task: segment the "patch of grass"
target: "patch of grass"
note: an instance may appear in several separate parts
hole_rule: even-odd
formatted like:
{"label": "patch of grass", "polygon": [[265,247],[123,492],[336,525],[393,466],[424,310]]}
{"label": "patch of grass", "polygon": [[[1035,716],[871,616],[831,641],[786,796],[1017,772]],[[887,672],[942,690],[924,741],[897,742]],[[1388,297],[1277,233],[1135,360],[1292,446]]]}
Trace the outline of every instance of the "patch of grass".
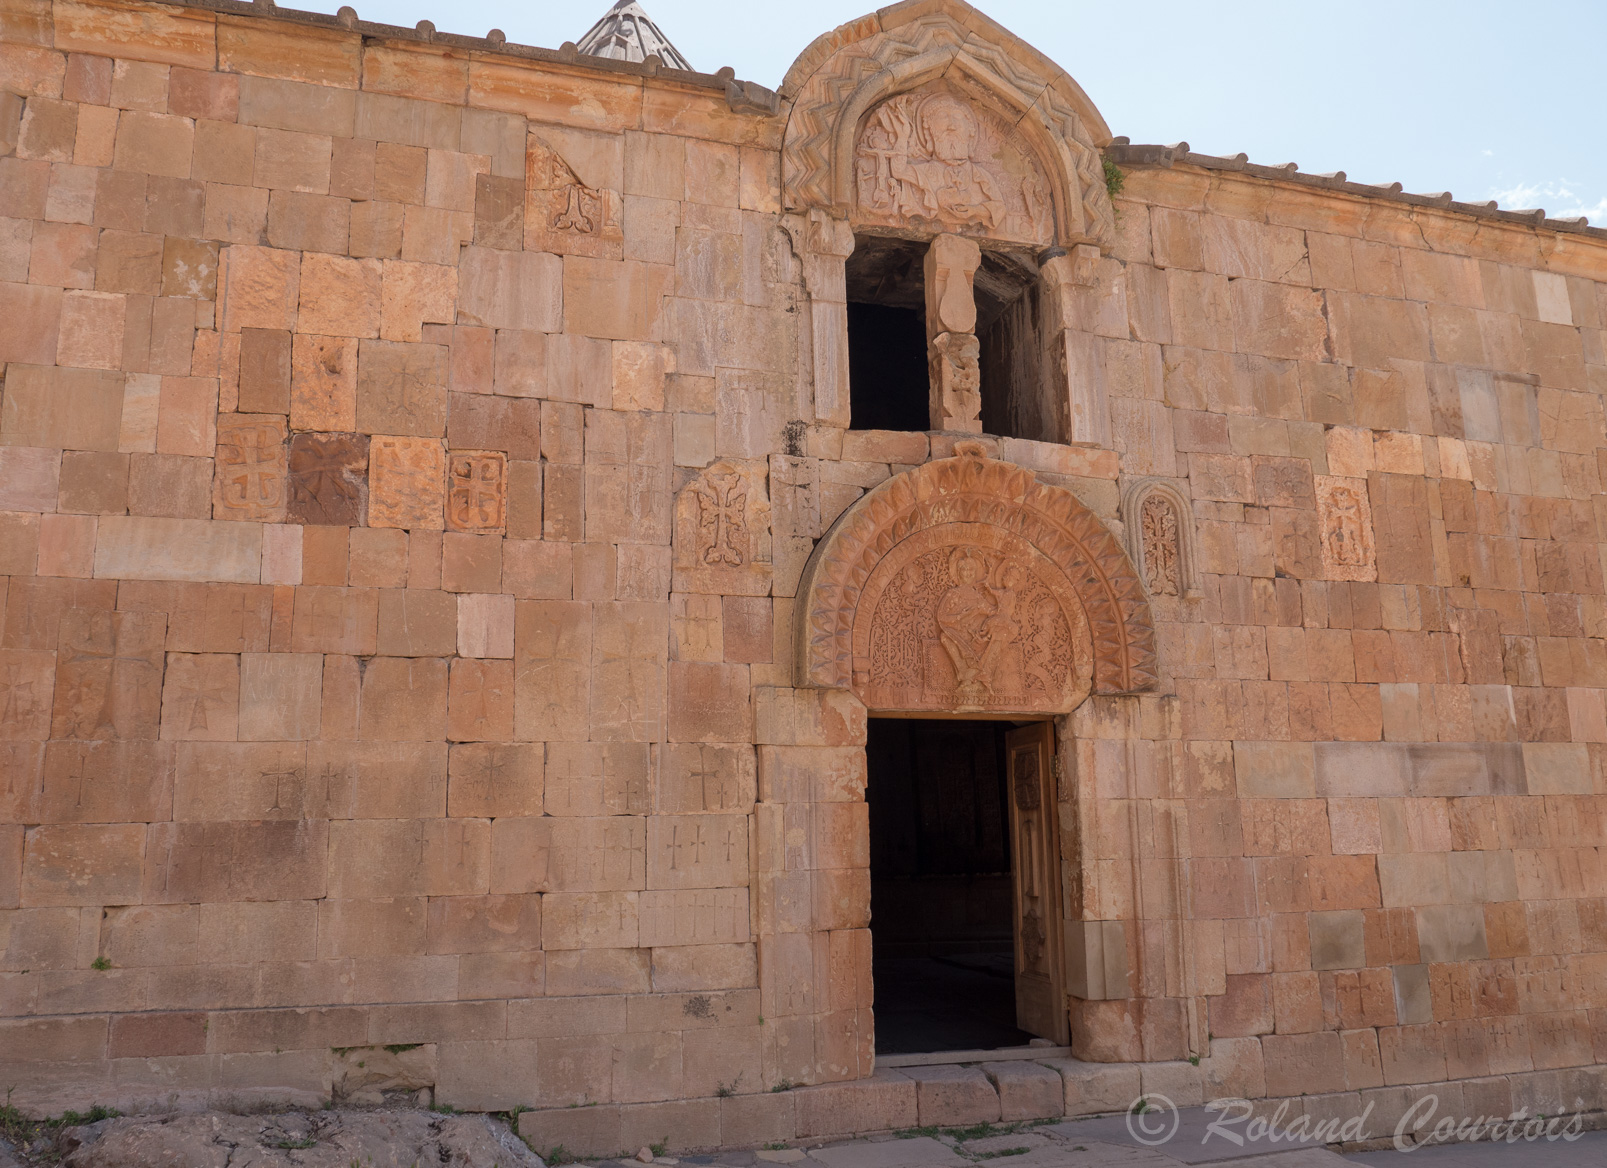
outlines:
{"label": "patch of grass", "polygon": [[1104,159],[1103,164],[1104,179],[1108,195],[1113,198],[1120,194],[1125,184],[1125,175],[1117,165],[1108,159]]}
{"label": "patch of grass", "polygon": [[19,1147],[52,1135],[60,1129],[98,1122],[105,1119],[119,1117],[122,1113],[116,1109],[94,1104],[86,1113],[69,1110],[54,1118],[31,1119],[10,1103],[11,1091],[7,1090],[5,1103],[0,1106],[0,1137]]}
{"label": "patch of grass", "polygon": [[780,1150],[787,1150],[790,1146],[786,1141],[771,1141],[763,1145],[763,1150],[779,1151]]}
{"label": "patch of grass", "polygon": [[399,1054],[416,1049],[424,1045],[423,1043],[404,1043],[400,1044],[387,1044],[382,1048],[392,1054]]}
{"label": "patch of grass", "polygon": [[91,962],[91,968],[97,971],[106,971],[112,969],[112,964],[109,958],[103,955],[98,957]]}
{"label": "patch of grass", "polygon": [[304,1150],[316,1146],[318,1140],[310,1138],[286,1138],[281,1140],[265,1141],[265,1146],[280,1150]]}
{"label": "patch of grass", "polygon": [[1030,1149],[1022,1145],[1022,1147],[1013,1147],[990,1152],[970,1153],[976,1160],[989,1160],[1026,1154]]}
{"label": "patch of grass", "polygon": [[793,1089],[796,1085],[792,1080],[784,1078],[777,1082],[771,1089],[771,1093],[779,1093]]}
{"label": "patch of grass", "polygon": [[664,1156],[667,1151],[667,1136],[659,1141],[648,1145],[655,1158]]}
{"label": "patch of grass", "polygon": [[449,1104],[435,1104],[429,1109],[439,1114],[452,1115],[459,1114],[458,1109]]}
{"label": "patch of grass", "polygon": [[557,1144],[540,1157],[549,1165],[554,1166],[579,1162],[579,1157],[572,1154],[563,1144]]}
{"label": "patch of grass", "polygon": [[1191,1055],[1188,1060],[1192,1066],[1198,1067],[1201,1061],[1200,1056],[1196,1055]]}

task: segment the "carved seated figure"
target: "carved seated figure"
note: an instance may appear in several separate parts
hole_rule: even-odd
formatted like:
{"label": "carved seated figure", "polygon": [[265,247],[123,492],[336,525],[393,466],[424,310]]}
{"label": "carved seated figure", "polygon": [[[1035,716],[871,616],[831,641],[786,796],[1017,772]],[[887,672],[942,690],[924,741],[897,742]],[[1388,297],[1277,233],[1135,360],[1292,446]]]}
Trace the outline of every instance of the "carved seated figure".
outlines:
{"label": "carved seated figure", "polygon": [[918,216],[958,226],[977,225],[990,230],[998,227],[1008,211],[995,178],[972,159],[980,132],[974,114],[962,101],[941,92],[916,100],[912,96],[893,99],[875,113],[863,143],[860,173],[862,203],[875,210],[898,216]]}

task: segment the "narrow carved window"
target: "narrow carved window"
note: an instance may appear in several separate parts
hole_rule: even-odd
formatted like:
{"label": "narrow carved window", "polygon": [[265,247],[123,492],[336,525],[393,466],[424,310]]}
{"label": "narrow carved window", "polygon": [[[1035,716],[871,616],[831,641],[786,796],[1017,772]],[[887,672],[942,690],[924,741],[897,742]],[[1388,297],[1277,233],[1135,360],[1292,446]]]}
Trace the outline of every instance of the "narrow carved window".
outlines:
{"label": "narrow carved window", "polygon": [[860,236],[846,266],[851,427],[857,429],[924,431],[929,428],[929,395],[923,262],[926,244],[886,237]]}

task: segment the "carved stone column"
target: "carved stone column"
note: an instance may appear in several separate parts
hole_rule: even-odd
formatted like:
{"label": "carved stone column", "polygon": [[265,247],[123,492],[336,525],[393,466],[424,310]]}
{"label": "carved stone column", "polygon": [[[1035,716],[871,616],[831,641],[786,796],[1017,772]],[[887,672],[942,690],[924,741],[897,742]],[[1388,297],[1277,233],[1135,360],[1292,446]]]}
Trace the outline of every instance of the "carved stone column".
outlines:
{"label": "carved stone column", "polygon": [[1041,268],[1045,304],[1044,333],[1046,348],[1044,368],[1045,391],[1067,404],[1067,441],[1073,444],[1106,447],[1111,445],[1110,421],[1104,376],[1102,340],[1084,325],[1095,316],[1094,287],[1100,251],[1092,245],[1079,245],[1068,254],[1051,257]]}
{"label": "carved stone column", "polygon": [[845,428],[850,424],[850,406],[845,261],[855,248],[851,224],[815,209],[804,216],[789,217],[787,227],[802,261],[805,285],[809,295],[809,323],[814,380],[815,417],[818,422]]}
{"label": "carved stone column", "polygon": [[979,343],[975,335],[976,317],[973,282],[980,259],[980,248],[974,241],[960,236],[944,234],[933,239],[924,260],[926,315],[930,385],[930,425],[932,429],[981,433]]}

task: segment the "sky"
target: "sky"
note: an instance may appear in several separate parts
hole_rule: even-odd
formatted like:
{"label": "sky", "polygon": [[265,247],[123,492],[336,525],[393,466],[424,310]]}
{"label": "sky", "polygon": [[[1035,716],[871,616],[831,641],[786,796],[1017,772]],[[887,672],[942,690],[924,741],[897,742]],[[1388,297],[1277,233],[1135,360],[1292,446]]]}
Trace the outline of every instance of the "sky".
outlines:
{"label": "sky", "polygon": [[[1188,142],[1197,153],[1247,154],[1251,162],[1278,165],[1293,161],[1310,174],[1342,170],[1355,182],[1402,183],[1410,193],[1450,191],[1463,202],[1496,199],[1510,209],[1543,207],[1554,216],[1584,216],[1607,228],[1606,70],[1600,58],[1607,41],[1607,0],[1529,0],[1522,4],[1442,0],[1147,0],[1142,4],[1077,0],[984,0],[977,7],[1046,53],[1081,84],[1116,134],[1140,143]],[[640,0],[649,15],[696,68],[710,73],[727,64],[742,78],[775,88],[794,58],[819,34],[872,10],[877,0],[745,0]],[[450,0],[351,0],[363,19],[410,26],[429,18],[442,31],[476,36],[500,27],[512,42],[552,48],[581,37],[613,0]],[[285,6],[333,12],[343,0],[284,0]]]}

